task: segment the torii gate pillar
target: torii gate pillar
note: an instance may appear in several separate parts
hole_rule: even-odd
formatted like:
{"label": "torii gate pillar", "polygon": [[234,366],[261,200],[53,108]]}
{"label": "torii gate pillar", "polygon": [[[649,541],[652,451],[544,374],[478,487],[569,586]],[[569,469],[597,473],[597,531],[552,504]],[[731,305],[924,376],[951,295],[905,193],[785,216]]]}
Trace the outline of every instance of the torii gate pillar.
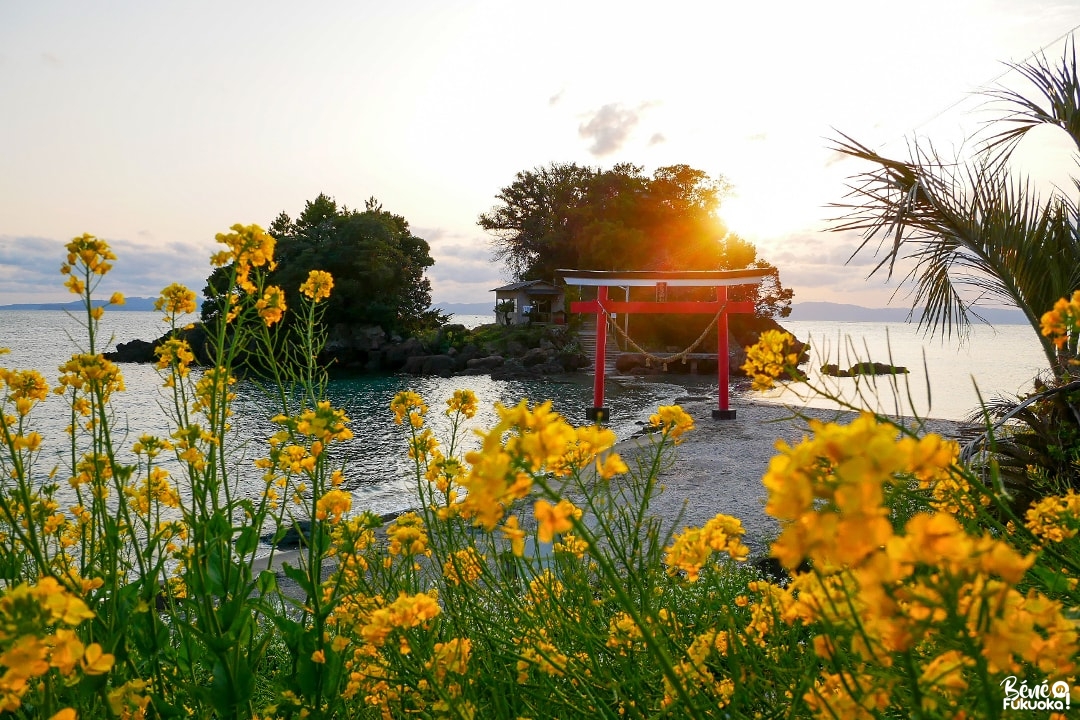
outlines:
{"label": "torii gate pillar", "polygon": [[[730,302],[727,294],[729,286],[760,284],[769,271],[757,269],[731,271],[594,271],[558,270],[567,285],[597,286],[597,300],[571,302],[571,312],[596,314],[596,346],[593,407],[585,411],[588,421],[603,423],[609,419],[609,412],[604,403],[607,320],[607,313],[692,314],[710,314],[718,316],[718,408],[712,411],[713,419],[734,419],[737,412],[729,407],[728,313],[753,313],[755,309],[752,302]],[[668,287],[673,286],[714,287],[716,292],[715,301],[694,301],[618,302],[610,300],[608,289],[613,286],[619,287],[642,286]]]}

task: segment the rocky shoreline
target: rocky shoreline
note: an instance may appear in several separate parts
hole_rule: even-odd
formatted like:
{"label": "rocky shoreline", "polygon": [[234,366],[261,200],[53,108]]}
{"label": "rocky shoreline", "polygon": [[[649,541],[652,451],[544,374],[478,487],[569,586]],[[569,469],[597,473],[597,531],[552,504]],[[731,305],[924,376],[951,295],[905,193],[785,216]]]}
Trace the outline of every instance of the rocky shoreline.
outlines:
{"label": "rocky shoreline", "polygon": [[[578,334],[571,325],[485,325],[470,329],[460,324],[449,324],[429,333],[406,338],[389,334],[377,325],[335,324],[328,329],[328,336],[320,360],[333,376],[403,373],[426,376],[487,375],[497,380],[530,379],[573,372],[592,367],[594,360],[581,346]],[[714,374],[718,362],[714,353],[706,359],[683,360],[659,365],[640,353],[627,352],[620,355],[615,363],[618,373],[630,375],[681,374],[689,373]],[[733,377],[741,375],[740,365],[745,361],[744,347],[754,344],[763,330],[783,328],[772,319],[750,318],[733,324],[729,337],[729,366]],[[147,363],[156,361],[155,348],[169,338],[168,334],[153,341],[135,340],[120,344],[105,357],[115,362]],[[201,323],[180,331],[180,337],[187,340],[198,364],[208,366],[207,335]]]}
{"label": "rocky shoreline", "polygon": [[[320,359],[333,375],[387,374],[401,372],[410,374],[448,377],[458,375],[489,375],[494,379],[526,379],[572,372],[591,366],[591,360],[581,350],[573,336],[565,326],[554,326],[518,331],[492,325],[470,330],[459,324],[445,325],[429,336],[404,338],[388,335],[379,325],[339,325],[331,327]],[[115,362],[147,363],[156,361],[155,348],[166,339],[166,335],[154,341],[136,340],[120,344],[105,357]],[[200,324],[180,333],[191,347],[198,364],[207,365],[209,355],[206,350],[207,336]],[[486,328],[496,328],[488,333],[481,332]]]}

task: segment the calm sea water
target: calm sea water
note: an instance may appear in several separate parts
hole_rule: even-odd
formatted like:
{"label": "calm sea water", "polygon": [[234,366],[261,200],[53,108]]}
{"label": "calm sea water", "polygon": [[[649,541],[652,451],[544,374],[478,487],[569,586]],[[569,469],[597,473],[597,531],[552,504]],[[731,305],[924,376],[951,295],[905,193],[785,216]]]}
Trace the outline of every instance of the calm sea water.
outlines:
{"label": "calm sea water", "polygon": [[[481,408],[470,427],[490,427],[497,419],[493,403],[515,404],[525,397],[533,402],[552,401],[555,410],[574,423],[584,423],[586,408],[592,405],[592,377],[582,374],[530,381],[502,381],[483,376],[444,378],[398,374],[333,381],[328,398],[347,413],[356,438],[338,449],[339,457],[348,463],[349,483],[357,499],[356,506],[382,513],[413,506],[414,494],[403,428],[393,424],[389,404],[395,393],[409,388],[421,394],[430,406],[429,423],[441,438],[450,427],[442,412],[448,399],[456,389],[471,389],[479,396]],[[0,311],[0,347],[10,347],[11,353],[0,357],[0,364],[7,367],[40,370],[51,384],[56,382],[59,366],[69,358],[77,345],[86,345],[77,321],[62,311]],[[167,436],[170,431],[163,409],[168,400],[155,369],[149,364],[122,364],[127,391],[114,397],[114,427],[127,435],[127,447],[143,432]],[[629,437],[658,405],[670,404],[696,386],[695,382],[677,384],[662,378],[617,378],[607,384],[606,405],[612,413],[612,427],[620,437]],[[249,461],[266,453],[263,441],[276,430],[267,419],[279,411],[253,383],[238,383],[234,422],[241,459],[238,466],[250,476],[253,489],[262,485]],[[158,314],[149,312],[107,311],[101,325],[104,336],[115,343],[159,337],[166,329]],[[68,422],[67,408],[62,397],[52,395],[33,415],[45,439],[43,453],[54,453],[56,463],[66,468],[62,438]],[[472,325],[490,321],[486,315],[454,320]],[[45,473],[53,462],[41,462]]]}
{"label": "calm sea water", "polygon": [[[848,400],[863,400],[858,404],[890,414],[961,420],[978,410],[981,396],[985,401],[996,396],[1014,397],[1032,390],[1034,377],[1047,365],[1035,332],[1027,325],[975,326],[966,342],[962,345],[955,339],[929,338],[912,324],[821,321],[785,321],[782,325],[799,339],[811,344],[811,356],[806,368],[812,384]],[[907,375],[852,378],[837,378],[820,374],[822,364],[835,364],[845,369],[864,360],[906,367],[910,371]],[[808,395],[803,384],[791,384],[765,394],[763,398],[778,402],[826,407],[835,406],[830,401]]]}
{"label": "calm sea water", "polygon": [[[958,350],[954,345],[925,341],[910,325],[803,321],[784,324],[800,339],[812,343],[811,376],[844,395],[870,390],[883,411],[910,415],[912,403],[920,416],[961,419],[977,406],[976,385],[985,396],[1024,392],[1044,361],[1032,331],[1024,326],[977,329],[970,345]],[[496,419],[492,403],[514,404],[524,397],[536,402],[551,399],[556,410],[573,422],[581,423],[592,400],[592,377],[584,373],[550,380],[502,381],[480,376],[446,378],[394,375],[334,381],[329,399],[349,415],[356,438],[338,451],[348,463],[349,484],[356,497],[356,505],[384,513],[412,506],[414,496],[402,429],[392,423],[389,402],[402,389],[419,391],[433,409],[428,416],[437,433],[449,426],[440,411],[456,388],[473,389],[481,400],[481,409],[472,426],[489,427]],[[0,346],[12,350],[0,360],[5,367],[38,369],[54,384],[58,366],[85,342],[77,321],[61,311],[0,311]],[[630,436],[657,406],[690,394],[716,398],[716,378],[683,376],[678,378],[609,378],[605,403],[612,411],[612,427],[621,438]],[[151,365],[122,365],[127,391],[115,397],[114,428],[127,435],[126,447],[143,433],[170,434],[163,408],[167,398]],[[254,385],[242,383],[237,386],[236,418],[239,468],[250,477],[252,493],[261,485],[250,461],[265,453],[264,439],[274,432],[267,419],[278,411]],[[826,361],[846,366],[863,359],[907,366],[911,399],[902,383],[895,389],[888,380],[820,378],[814,370]],[[157,313],[115,311],[106,313],[101,330],[113,343],[156,338],[166,329]],[[55,463],[65,468],[62,437],[69,418],[63,399],[52,395],[33,416],[46,440],[44,453],[53,453]],[[765,394],[765,400],[784,403],[827,405],[819,399],[801,397],[794,386]],[[453,318],[470,327],[490,320],[488,316]],[[44,473],[53,463],[41,462]]]}

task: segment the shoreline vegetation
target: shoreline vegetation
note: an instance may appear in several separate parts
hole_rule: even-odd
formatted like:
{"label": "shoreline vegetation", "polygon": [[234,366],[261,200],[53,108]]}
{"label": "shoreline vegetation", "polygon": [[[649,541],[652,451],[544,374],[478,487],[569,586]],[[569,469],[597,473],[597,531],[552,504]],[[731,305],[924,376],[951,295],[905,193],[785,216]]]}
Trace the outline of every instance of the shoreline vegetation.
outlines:
{"label": "shoreline vegetation", "polygon": [[[207,347],[213,361],[198,369],[189,343],[178,334],[158,346],[156,368],[172,396],[168,437],[140,435],[127,453],[112,426],[111,397],[125,390],[121,370],[99,352],[99,322],[109,307],[91,304],[92,291],[115,259],[105,242],[86,234],[68,244],[67,287],[84,301],[87,344],[63,367],[57,388],[72,415],[67,473],[80,504],[64,510],[36,462],[43,438],[34,429],[34,413],[51,388],[38,371],[3,371],[0,422],[5,485],[0,493],[0,608],[10,620],[0,634],[0,707],[23,717],[75,720],[88,717],[313,718],[432,716],[442,717],[744,717],[775,706],[791,717],[871,717],[895,706],[927,719],[977,708],[980,715],[996,717],[1002,678],[1019,676],[1071,692],[1080,640],[1069,614],[1077,606],[1080,562],[1072,495],[1048,496],[1027,513],[979,471],[958,463],[959,446],[945,437],[873,415],[787,408],[736,399],[736,420],[712,421],[712,400],[689,396],[650,414],[645,432],[622,443],[603,425],[571,426],[546,403],[497,406],[495,425],[479,431],[479,448],[463,448],[464,423],[478,412],[475,393],[461,389],[437,409],[411,390],[398,392],[389,407],[406,440],[420,506],[390,521],[354,507],[334,446],[353,437],[347,416],[325,399],[329,378],[317,360],[326,340],[315,332],[335,280],[315,270],[299,288],[298,322],[286,325],[282,289],[265,284],[274,240],[256,226],[238,226],[216,238],[227,247],[213,261],[230,269]],[[278,410],[266,445],[230,432],[238,357],[260,358]],[[764,330],[743,363],[755,390],[797,373],[799,345],[781,330]],[[194,307],[194,292],[172,284],[159,300],[171,328]],[[247,492],[229,466],[239,451],[263,471],[264,491]],[[309,524],[296,553],[260,558],[260,538],[276,543],[306,520]],[[1080,333],[1079,293],[1053,312],[1066,333]],[[436,411],[450,419],[446,436],[436,438],[426,418]]]}

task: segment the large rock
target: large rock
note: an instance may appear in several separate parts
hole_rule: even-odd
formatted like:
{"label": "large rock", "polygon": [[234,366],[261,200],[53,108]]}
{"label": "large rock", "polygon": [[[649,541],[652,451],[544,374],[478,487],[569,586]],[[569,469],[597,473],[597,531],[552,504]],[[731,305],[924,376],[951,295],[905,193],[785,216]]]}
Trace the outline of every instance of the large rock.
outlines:
{"label": "large rock", "polygon": [[340,323],[330,328],[325,346],[325,351],[333,355],[344,354],[352,352],[364,352],[377,351],[387,343],[387,336],[384,330],[378,325],[352,325]]}
{"label": "large rock", "polygon": [[488,357],[476,358],[471,359],[466,362],[466,369],[473,370],[484,372],[488,372],[503,365],[506,359],[499,355],[489,355]]}
{"label": "large rock", "polygon": [[620,353],[616,359],[615,366],[617,371],[625,373],[636,369],[645,367],[647,363],[645,355],[640,353]]}
{"label": "large rock", "polygon": [[426,354],[423,343],[418,339],[414,337],[389,346],[383,350],[382,365],[384,370],[394,371],[401,370],[409,358]]}
{"label": "large rock", "polygon": [[822,374],[837,377],[853,377],[861,375],[886,375],[905,374],[909,372],[907,368],[902,366],[896,366],[875,362],[866,362],[856,364],[845,370],[841,369],[837,364],[826,364],[821,367]]}
{"label": "large rock", "polygon": [[529,367],[549,362],[551,359],[551,353],[541,348],[532,348],[525,352],[521,359],[524,366]]}
{"label": "large rock", "polygon": [[154,352],[155,343],[139,339],[135,339],[129,342],[117,344],[115,350],[104,354],[105,358],[114,362],[145,363],[157,361]]}
{"label": "large rock", "polygon": [[418,355],[407,358],[402,369],[406,373],[418,375],[437,375],[447,377],[453,374],[457,368],[454,358],[445,354],[436,355]]}

